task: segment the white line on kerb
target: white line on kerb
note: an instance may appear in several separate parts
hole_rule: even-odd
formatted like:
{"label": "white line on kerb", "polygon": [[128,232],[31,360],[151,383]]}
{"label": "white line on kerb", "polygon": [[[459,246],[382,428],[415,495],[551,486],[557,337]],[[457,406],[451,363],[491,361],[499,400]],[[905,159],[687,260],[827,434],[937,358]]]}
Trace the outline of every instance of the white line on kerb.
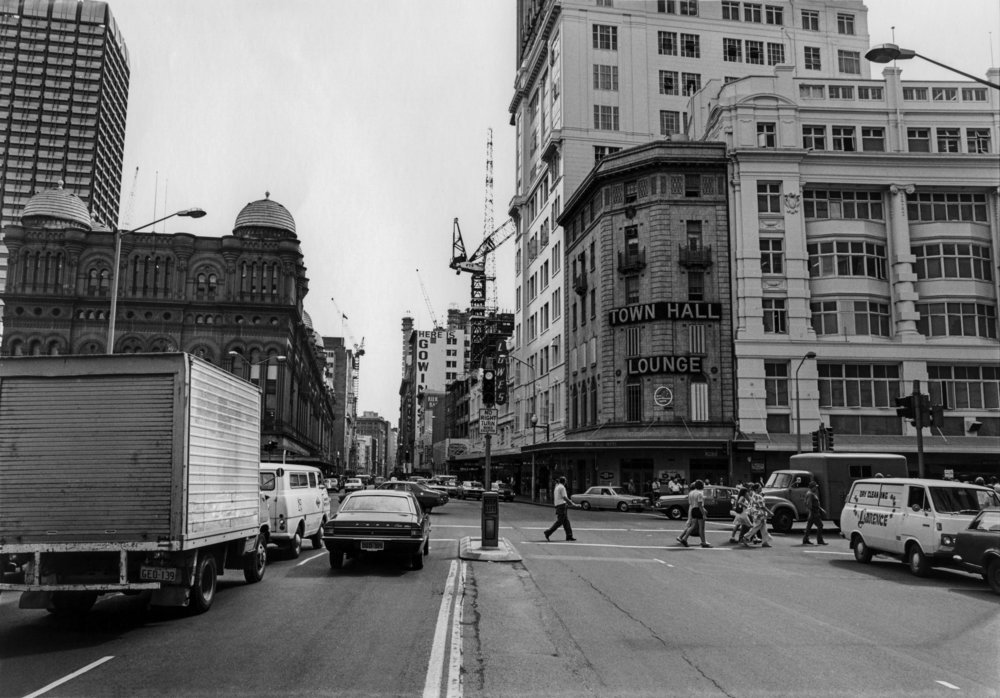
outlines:
{"label": "white line on kerb", "polygon": [[454,592],[457,573],[459,568],[458,561],[454,560],[451,563],[437,620],[423,693],[424,698],[436,698],[440,696],[441,686],[441,679],[445,657],[448,623]]}
{"label": "white line on kerb", "polygon": [[940,680],[936,680],[936,683],[938,683],[947,688],[955,690],[960,690],[960,688],[959,687],[944,681]]}
{"label": "white line on kerb", "polygon": [[105,656],[98,660],[30,694],[23,698],[34,698],[43,694],[81,675],[114,658],[113,656]]}
{"label": "white line on kerb", "polygon": [[461,572],[458,584],[459,588],[456,594],[455,605],[451,626],[451,644],[448,681],[447,698],[462,698],[463,694],[462,678],[461,673],[463,657],[462,634],[461,626],[463,617],[465,585],[467,572],[467,563],[463,561],[461,565]]}

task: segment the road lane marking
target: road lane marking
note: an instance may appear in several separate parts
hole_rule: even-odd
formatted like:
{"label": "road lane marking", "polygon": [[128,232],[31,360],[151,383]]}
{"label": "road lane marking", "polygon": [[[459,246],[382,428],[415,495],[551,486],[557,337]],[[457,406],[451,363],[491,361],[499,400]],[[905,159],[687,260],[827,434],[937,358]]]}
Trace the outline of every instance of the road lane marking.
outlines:
{"label": "road lane marking", "polygon": [[456,579],[459,571],[459,565],[457,560],[451,561],[437,620],[428,666],[423,693],[424,698],[437,698],[441,691],[441,681],[444,665],[449,623],[455,592]]}
{"label": "road lane marking", "polygon": [[851,551],[838,551],[816,550],[804,550],[803,553],[806,554],[833,555],[837,555],[852,556],[854,553]]}
{"label": "road lane marking", "polygon": [[296,566],[302,566],[324,555],[325,554],[321,552],[317,554],[298,563]]}
{"label": "road lane marking", "polygon": [[113,656],[105,656],[98,660],[30,694],[23,698],[34,698],[43,694],[85,673],[114,658]]}
{"label": "road lane marking", "polygon": [[[700,546],[693,546],[689,548],[678,546],[650,545],[632,545],[597,543],[583,543],[575,541],[562,541],[554,540],[552,541],[524,541],[519,544],[522,545],[527,544],[544,546],[553,544],[568,545],[575,547],[601,547],[631,549],[652,549],[666,551],[697,550],[701,550]],[[735,548],[730,548],[718,546],[713,546],[704,550],[714,550],[721,551],[732,550]]]}
{"label": "road lane marking", "polygon": [[463,650],[462,641],[462,629],[461,625],[463,620],[465,587],[467,574],[467,562],[462,561],[454,609],[452,617],[451,645],[448,680],[447,698],[462,698],[463,693],[462,676]]}
{"label": "road lane marking", "polygon": [[670,568],[674,568],[674,565],[665,562],[665,561],[654,558],[654,561],[661,564],[665,565]]}
{"label": "road lane marking", "polygon": [[936,683],[938,683],[947,688],[955,690],[961,690],[959,687],[949,683],[941,680],[937,680]]}
{"label": "road lane marking", "polygon": [[[659,562],[653,559],[641,558],[613,557],[598,557],[579,555],[527,555],[523,558],[534,560],[563,561],[609,562],[618,564],[623,563],[650,563]],[[668,565],[670,568],[674,565]]]}

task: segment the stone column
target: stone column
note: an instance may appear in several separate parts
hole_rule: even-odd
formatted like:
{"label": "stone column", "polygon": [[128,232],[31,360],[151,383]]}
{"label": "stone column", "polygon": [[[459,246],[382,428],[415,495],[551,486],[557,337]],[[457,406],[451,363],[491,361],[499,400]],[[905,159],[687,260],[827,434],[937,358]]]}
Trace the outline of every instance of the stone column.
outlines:
{"label": "stone column", "polygon": [[911,252],[906,195],[915,192],[914,185],[891,184],[889,188],[890,195],[889,216],[889,231],[891,278],[895,325],[895,335],[907,342],[920,341],[916,325],[919,315],[914,307],[918,297],[915,287],[916,275],[913,269],[915,258]]}

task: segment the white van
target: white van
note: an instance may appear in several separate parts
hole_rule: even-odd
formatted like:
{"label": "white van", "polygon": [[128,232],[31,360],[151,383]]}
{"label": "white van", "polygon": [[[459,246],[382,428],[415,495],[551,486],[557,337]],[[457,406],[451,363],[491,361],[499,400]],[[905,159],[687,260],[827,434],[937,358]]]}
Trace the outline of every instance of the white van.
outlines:
{"label": "white van", "polygon": [[1000,498],[992,489],[972,484],[941,480],[902,478],[872,478],[855,481],[846,499],[840,518],[841,535],[848,539],[858,562],[869,563],[875,554],[895,557],[907,562],[913,575],[924,576],[933,566],[954,567],[952,557],[958,532],[968,527],[975,515],[983,509],[1000,507]]}
{"label": "white van", "polygon": [[301,552],[302,540],[307,537],[316,549],[323,548],[322,527],[329,517],[330,497],[324,484],[321,471],[317,468],[303,465],[289,464],[260,463],[260,488],[267,501],[270,530],[269,540],[287,551],[292,558],[297,558]]}

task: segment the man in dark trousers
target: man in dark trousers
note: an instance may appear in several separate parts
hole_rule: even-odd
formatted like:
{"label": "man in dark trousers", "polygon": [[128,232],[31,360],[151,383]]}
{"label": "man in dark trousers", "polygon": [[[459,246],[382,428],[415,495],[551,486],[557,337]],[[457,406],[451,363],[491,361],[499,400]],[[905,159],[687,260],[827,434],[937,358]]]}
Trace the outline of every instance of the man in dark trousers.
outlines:
{"label": "man in dark trousers", "polygon": [[826,512],[821,506],[818,490],[818,483],[812,480],[809,484],[809,492],[806,494],[805,503],[808,510],[808,517],[804,536],[802,541],[804,545],[812,545],[810,538],[810,532],[815,524],[817,541],[818,545],[827,545],[823,537],[823,526],[822,519]]}
{"label": "man in dark trousers", "polygon": [[565,485],[566,481],[565,477],[559,476],[552,496],[556,511],[556,520],[554,524],[544,532],[547,542],[550,538],[551,534],[557,530],[561,525],[564,528],[567,541],[575,541],[567,512],[569,506],[578,507],[572,501],[570,497],[567,493]]}

